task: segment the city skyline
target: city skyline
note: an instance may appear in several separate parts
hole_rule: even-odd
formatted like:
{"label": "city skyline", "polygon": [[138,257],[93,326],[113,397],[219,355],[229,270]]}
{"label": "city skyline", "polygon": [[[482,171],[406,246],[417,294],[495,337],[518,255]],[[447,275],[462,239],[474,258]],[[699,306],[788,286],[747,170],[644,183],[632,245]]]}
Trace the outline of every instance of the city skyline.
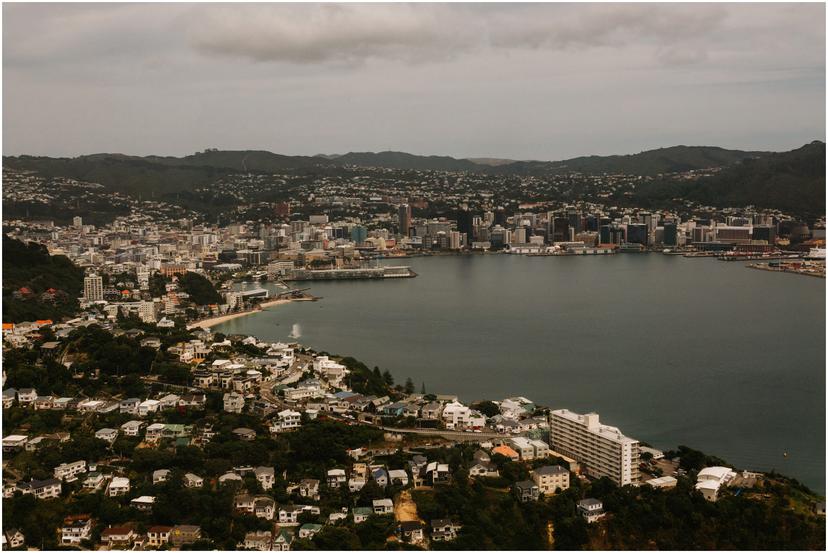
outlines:
{"label": "city skyline", "polygon": [[824,6],[819,4],[713,5],[348,5],[124,5],[4,5],[4,155],[29,154],[70,156],[101,152],[133,154],[185,155],[205,148],[266,150],[291,155],[391,150],[465,157],[556,160],[583,155],[626,154],[676,144],[717,146],[750,150],[787,150],[824,137]]}

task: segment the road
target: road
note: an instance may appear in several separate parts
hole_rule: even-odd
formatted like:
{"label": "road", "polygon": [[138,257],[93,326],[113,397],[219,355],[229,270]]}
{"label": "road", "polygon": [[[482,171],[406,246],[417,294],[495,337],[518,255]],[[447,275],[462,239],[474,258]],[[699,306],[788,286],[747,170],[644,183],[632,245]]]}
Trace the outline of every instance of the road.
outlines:
{"label": "road", "polygon": [[406,428],[398,428],[394,427],[380,426],[379,428],[388,432],[403,434],[414,434],[428,436],[435,436],[454,441],[479,441],[506,437],[505,435],[491,432],[470,432],[443,430],[438,429]]}

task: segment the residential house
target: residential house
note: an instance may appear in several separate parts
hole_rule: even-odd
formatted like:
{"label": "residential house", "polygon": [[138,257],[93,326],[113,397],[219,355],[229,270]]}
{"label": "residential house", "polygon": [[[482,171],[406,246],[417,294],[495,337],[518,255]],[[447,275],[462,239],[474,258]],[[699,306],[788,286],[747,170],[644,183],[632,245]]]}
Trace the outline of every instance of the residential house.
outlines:
{"label": "residential house", "polygon": [[253,514],[258,518],[262,518],[266,520],[273,520],[276,512],[276,504],[272,497],[261,495],[263,496],[255,496],[253,504]]}
{"label": "residential house", "polygon": [[432,540],[437,542],[442,541],[453,541],[457,536],[457,534],[461,528],[460,524],[454,522],[450,519],[432,519],[431,523],[432,533]]}
{"label": "residential house", "polygon": [[81,514],[77,515],[67,516],[64,520],[61,529],[61,545],[66,546],[78,546],[82,541],[90,538],[92,529],[92,520],[90,514]]}
{"label": "residential house", "polygon": [[546,495],[551,495],[559,491],[564,491],[568,489],[570,485],[570,474],[568,470],[561,466],[557,465],[539,467],[530,472],[531,479],[538,485],[540,492]]}
{"label": "residential house", "polygon": [[146,423],[142,421],[136,420],[131,420],[121,425],[121,430],[125,436],[136,437],[140,435],[140,430]]}
{"label": "residential house", "polygon": [[442,403],[436,402],[430,402],[420,408],[421,418],[428,420],[440,420],[442,415],[443,407]]}
{"label": "residential house", "polygon": [[116,440],[119,433],[117,429],[108,428],[104,428],[95,432],[95,437],[104,441],[111,444]]}
{"label": "residential house", "polygon": [[385,498],[383,499],[376,499],[372,501],[373,508],[373,512],[379,515],[392,514],[394,511],[393,499]]}
{"label": "residential house", "polygon": [[150,443],[154,443],[160,440],[163,436],[166,425],[159,422],[150,424],[146,429],[145,436],[145,440]]}
{"label": "residential house", "polygon": [[183,478],[183,483],[186,488],[200,488],[203,486],[204,480],[203,478],[195,474],[191,473],[186,473]]}
{"label": "residential house", "polygon": [[169,526],[153,526],[147,529],[147,536],[148,546],[157,547],[169,543],[171,534],[173,527]]}
{"label": "residential house", "polygon": [[424,530],[422,522],[416,521],[403,521],[399,523],[398,531],[403,541],[413,544],[421,543],[424,539]]}
{"label": "residential house", "polygon": [[499,471],[496,465],[489,461],[480,461],[475,463],[469,468],[469,476],[494,477],[499,476]]}
{"label": "residential house", "polygon": [[595,522],[604,516],[603,505],[600,500],[593,498],[586,498],[578,502],[577,507],[578,513],[586,519],[587,523],[591,523]]}
{"label": "residential house", "polygon": [[83,483],[83,488],[89,490],[96,491],[102,488],[107,481],[108,477],[99,472],[95,471],[90,471],[87,475]]}
{"label": "residential house", "polygon": [[515,482],[513,489],[515,494],[520,501],[523,502],[535,501],[539,499],[540,493],[540,488],[536,483],[530,480]]}
{"label": "residential house", "polygon": [[125,477],[114,477],[110,482],[107,491],[107,495],[111,497],[126,495],[130,490],[130,480]]}
{"label": "residential house", "polygon": [[298,489],[300,497],[308,498],[314,500],[319,500],[320,496],[319,490],[320,486],[320,481],[316,479],[302,479],[299,484]]}
{"label": "residential house", "polygon": [[273,536],[271,531],[263,531],[246,532],[244,542],[238,545],[246,550],[265,551],[269,551],[273,550]]}
{"label": "residential house", "polygon": [[26,406],[30,404],[34,403],[37,397],[37,393],[35,389],[31,388],[22,388],[17,391],[17,398],[20,405]]}
{"label": "residential house", "polygon": [[339,487],[345,484],[347,480],[346,474],[344,469],[338,468],[327,470],[327,485],[330,487]]}
{"label": "residential house", "polygon": [[409,478],[408,473],[404,470],[399,469],[396,469],[388,471],[389,479],[390,483],[395,486],[407,486],[409,482]]}
{"label": "residential house", "polygon": [[159,408],[162,410],[174,409],[178,406],[180,399],[179,395],[173,394],[168,394],[159,399]]}
{"label": "residential house", "polygon": [[353,507],[353,518],[355,525],[365,521],[372,515],[374,511],[371,507]]}
{"label": "residential house", "polygon": [[233,435],[238,438],[245,441],[251,441],[255,440],[256,436],[256,432],[249,428],[240,427],[242,428],[237,428],[232,431]]}
{"label": "residential house", "polygon": [[273,467],[266,467],[262,466],[258,467],[253,471],[256,478],[264,490],[272,489],[275,481],[275,472]]}
{"label": "residential house", "polygon": [[32,493],[37,499],[47,499],[59,497],[62,491],[62,486],[61,481],[56,479],[38,480],[32,479],[27,485],[28,492],[23,489],[23,493]]}
{"label": "residential house", "polygon": [[243,395],[235,392],[224,393],[223,400],[223,408],[225,412],[236,413],[242,413],[245,405],[245,399]]}
{"label": "residential house", "polygon": [[447,429],[455,429],[464,427],[468,424],[471,413],[471,409],[455,400],[445,405],[442,411],[441,416]]}
{"label": "residential house", "polygon": [[310,539],[322,529],[322,525],[318,524],[311,523],[307,523],[302,525],[299,529],[299,537],[301,538]]}
{"label": "residential house", "polygon": [[159,400],[147,399],[139,404],[138,409],[138,416],[144,417],[157,412],[159,408]]}
{"label": "residential house", "polygon": [[2,438],[2,448],[4,453],[12,453],[20,451],[24,449],[26,444],[28,441],[28,436],[12,434]]}
{"label": "residential house", "polygon": [[145,496],[140,496],[131,500],[130,505],[140,511],[151,511],[154,505],[155,501],[155,496]]}
{"label": "residential house", "polygon": [[118,526],[111,526],[105,529],[101,533],[101,543],[106,545],[111,549],[129,549],[131,544],[137,535],[132,524]]}
{"label": "residential house", "polygon": [[4,549],[8,548],[13,549],[19,548],[25,545],[25,538],[24,534],[17,529],[15,527],[4,532],[3,535],[5,537],[6,543],[3,548]]}
{"label": "residential house", "polygon": [[450,469],[448,464],[435,462],[431,462],[426,466],[425,473],[425,480],[432,485],[444,484],[449,482],[451,477]]}
{"label": "residential house", "polygon": [[294,540],[294,534],[286,529],[280,529],[277,533],[273,540],[273,551],[290,551],[292,544]]}
{"label": "residential house", "polygon": [[270,428],[270,433],[279,433],[279,432],[292,430],[298,428],[301,424],[301,413],[290,409],[286,409],[277,413],[276,417],[272,422]]}
{"label": "residential house", "polygon": [[389,483],[387,471],[383,468],[377,468],[372,471],[372,477],[380,487],[386,487]]}
{"label": "residential house", "polygon": [[170,533],[169,541],[173,546],[180,547],[183,545],[191,544],[197,541],[201,538],[201,530],[200,526],[190,525],[175,525],[172,529]]}
{"label": "residential house", "polygon": [[167,481],[171,473],[170,469],[158,469],[152,472],[152,481],[154,485],[157,484],[162,483]]}

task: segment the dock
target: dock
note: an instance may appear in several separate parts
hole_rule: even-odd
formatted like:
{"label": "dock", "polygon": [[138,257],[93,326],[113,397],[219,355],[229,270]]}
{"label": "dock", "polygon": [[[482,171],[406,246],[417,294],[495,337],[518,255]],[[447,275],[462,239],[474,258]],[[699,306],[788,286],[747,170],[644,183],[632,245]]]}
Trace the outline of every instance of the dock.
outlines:
{"label": "dock", "polygon": [[281,279],[284,281],[309,281],[334,280],[390,279],[397,278],[412,278],[418,275],[407,266],[386,266],[384,267],[361,268],[345,269],[321,269],[317,270],[307,269],[295,269],[287,274]]}

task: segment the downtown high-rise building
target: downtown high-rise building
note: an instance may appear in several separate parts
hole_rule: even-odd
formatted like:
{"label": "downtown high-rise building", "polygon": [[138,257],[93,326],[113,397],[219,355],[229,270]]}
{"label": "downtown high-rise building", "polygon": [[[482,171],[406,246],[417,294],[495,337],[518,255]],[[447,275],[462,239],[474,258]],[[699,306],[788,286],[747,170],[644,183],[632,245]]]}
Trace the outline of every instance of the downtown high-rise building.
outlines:
{"label": "downtown high-rise building", "polygon": [[408,236],[412,218],[410,205],[406,203],[399,205],[398,212],[399,234],[403,236]]}

